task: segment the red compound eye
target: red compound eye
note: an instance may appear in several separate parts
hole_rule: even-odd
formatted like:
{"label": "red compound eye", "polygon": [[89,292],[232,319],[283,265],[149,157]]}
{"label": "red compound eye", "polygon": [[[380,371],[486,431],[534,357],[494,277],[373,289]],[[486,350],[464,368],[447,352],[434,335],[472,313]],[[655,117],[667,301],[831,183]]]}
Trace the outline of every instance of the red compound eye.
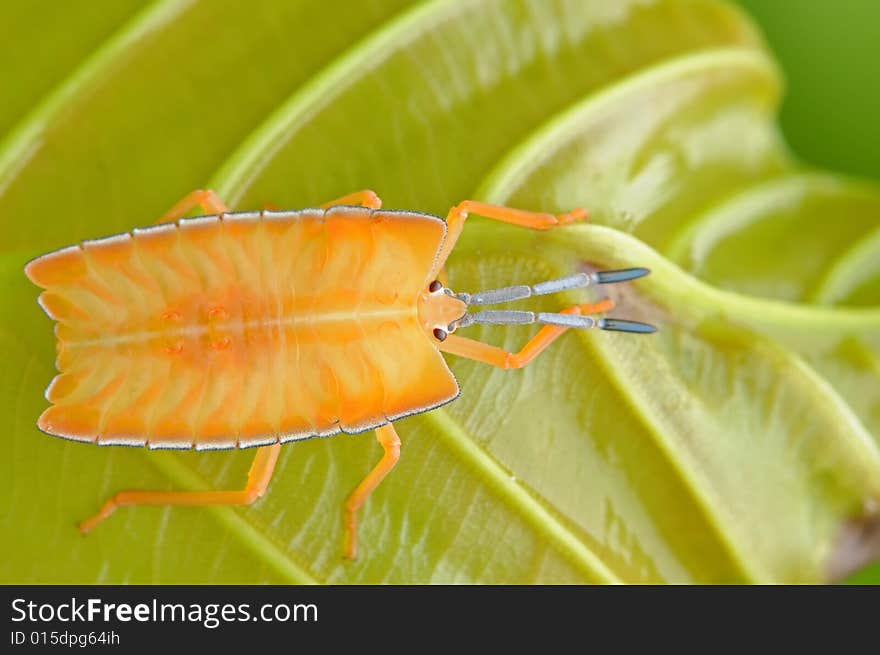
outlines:
{"label": "red compound eye", "polygon": [[441,342],[445,340],[447,336],[447,332],[438,328],[433,329],[433,334],[436,339]]}
{"label": "red compound eye", "polygon": [[436,292],[442,289],[443,285],[442,284],[439,280],[434,280],[429,286],[429,291],[432,292]]}

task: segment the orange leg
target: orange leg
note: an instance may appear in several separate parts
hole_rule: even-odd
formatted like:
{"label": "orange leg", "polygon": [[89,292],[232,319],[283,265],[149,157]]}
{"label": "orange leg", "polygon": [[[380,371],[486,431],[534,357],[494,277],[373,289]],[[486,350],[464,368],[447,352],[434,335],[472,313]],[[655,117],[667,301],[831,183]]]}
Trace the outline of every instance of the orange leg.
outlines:
{"label": "orange leg", "polygon": [[318,206],[323,209],[339,205],[360,205],[372,209],[379,209],[382,205],[382,201],[374,191],[368,189],[351,193]]}
{"label": "orange leg", "polygon": [[[437,347],[444,352],[483,362],[503,369],[520,368],[528,364],[570,327],[546,325],[516,354],[495,346],[449,333],[444,341],[437,343]],[[614,302],[609,298],[597,303],[576,305],[565,309],[560,313],[571,314],[589,314],[608,311],[614,307]]]}
{"label": "orange leg", "polygon": [[183,217],[192,209],[197,206],[201,207],[205,211],[210,213],[221,214],[229,211],[225,204],[217,195],[213,190],[195,190],[185,196],[173,206],[162,216],[154,224],[158,224],[174,222]]}
{"label": "orange leg", "polygon": [[494,205],[472,200],[464,200],[450,210],[446,218],[447,228],[447,236],[439,254],[437,268],[438,270],[443,266],[461,234],[465,221],[470,213],[476,214],[505,223],[538,230],[543,230],[587,219],[587,210],[579,208],[563,214],[556,215],[547,213],[535,212]]}
{"label": "orange leg", "polygon": [[400,439],[392,424],[388,423],[375,430],[378,442],[384,450],[384,454],[379,462],[373,469],[359,484],[345,502],[345,527],[346,531],[345,546],[345,557],[353,560],[356,556],[357,546],[356,542],[357,520],[357,513],[373,491],[394,467],[400,457]]}
{"label": "orange leg", "polygon": [[82,533],[86,533],[112,514],[117,507],[133,505],[249,505],[263,495],[271,479],[281,448],[280,443],[258,448],[253,462],[249,471],[247,483],[244,489],[231,491],[204,491],[194,492],[172,491],[147,491],[141,490],[120,492],[106,501],[97,514],[80,523],[79,528]]}
{"label": "orange leg", "polygon": [[[319,208],[326,209],[334,206],[343,205],[358,205],[373,209],[377,209],[381,208],[382,202],[378,195],[371,190],[362,190],[341,197],[320,205]],[[263,210],[279,211],[279,207],[273,203],[263,203]]]}

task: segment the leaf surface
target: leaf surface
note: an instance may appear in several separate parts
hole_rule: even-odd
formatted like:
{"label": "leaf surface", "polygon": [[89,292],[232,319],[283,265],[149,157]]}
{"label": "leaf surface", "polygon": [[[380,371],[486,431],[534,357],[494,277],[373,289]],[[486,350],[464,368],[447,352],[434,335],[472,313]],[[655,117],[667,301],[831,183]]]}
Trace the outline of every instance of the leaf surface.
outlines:
{"label": "leaf surface", "polygon": [[[0,477],[0,513],[8,550],[0,568],[3,582],[518,582],[818,582],[836,579],[871,559],[880,485],[880,358],[877,189],[797,167],[777,132],[780,74],[750,22],[730,5],[707,0],[361,2],[265,2],[255,8],[221,0],[117,5],[111,15],[78,14],[82,42],[45,51],[40,85],[17,79],[24,101],[0,117],[12,126],[0,143],[0,386],[10,425]],[[361,516],[361,557],[351,564],[341,559],[343,499],[380,457],[371,435],[313,440],[285,447],[268,494],[250,508],[124,508],[84,539],[72,526],[122,488],[188,489],[241,487],[252,452],[180,453],[92,447],[50,438],[35,429],[55,360],[51,328],[21,270],[28,258],[57,247],[150,223],[189,190],[210,185],[239,209],[311,206],[359,188],[375,188],[388,206],[440,213],[467,196],[552,212],[590,206],[595,223],[538,234],[472,218],[448,268],[452,287],[470,291],[600,268],[649,266],[651,277],[613,289],[618,315],[657,323],[661,333],[644,338],[608,333],[567,334],[528,368],[506,372],[449,357],[464,392],[455,404],[398,422],[404,448],[400,464],[370,499]],[[528,328],[472,327],[467,335],[515,350],[532,334]],[[532,304],[544,311],[587,299],[589,294],[565,293]],[[5,10],[26,35],[37,31],[36,17],[9,5]],[[830,214],[851,216],[841,225],[822,219]],[[16,46],[0,42],[0,62]]]}

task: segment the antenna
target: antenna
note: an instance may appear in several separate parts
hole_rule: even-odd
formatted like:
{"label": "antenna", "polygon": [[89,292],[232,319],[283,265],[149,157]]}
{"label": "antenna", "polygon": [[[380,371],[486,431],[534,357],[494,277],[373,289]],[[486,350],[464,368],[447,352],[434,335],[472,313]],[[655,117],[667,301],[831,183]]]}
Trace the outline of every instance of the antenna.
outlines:
{"label": "antenna", "polygon": [[587,329],[596,328],[604,330],[646,334],[656,332],[657,328],[650,324],[622,319],[604,318],[597,318],[576,314],[552,313],[515,310],[486,310],[467,314],[455,324],[455,328],[466,327],[473,324],[511,325],[522,325],[535,323],[573,328]]}
{"label": "antenna", "polygon": [[639,278],[649,274],[651,270],[644,268],[630,268],[618,270],[589,273],[580,273],[531,285],[518,285],[480,291],[473,294],[465,293],[453,294],[459,299],[469,305],[477,306],[494,304],[513,301],[541,295],[545,295],[567,290],[595,285],[621,282]]}
{"label": "antenna", "polygon": [[[472,294],[464,292],[456,294],[447,289],[446,293],[460,300],[469,306],[481,306],[513,301],[588,286],[623,282],[643,277],[651,272],[645,268],[630,268],[589,273],[580,273],[531,285],[518,285],[480,291]],[[519,325],[535,323],[585,329],[596,328],[604,330],[646,334],[656,332],[657,328],[647,323],[611,318],[597,318],[582,315],[514,310],[484,310],[466,314],[449,325],[449,331],[474,324]]]}

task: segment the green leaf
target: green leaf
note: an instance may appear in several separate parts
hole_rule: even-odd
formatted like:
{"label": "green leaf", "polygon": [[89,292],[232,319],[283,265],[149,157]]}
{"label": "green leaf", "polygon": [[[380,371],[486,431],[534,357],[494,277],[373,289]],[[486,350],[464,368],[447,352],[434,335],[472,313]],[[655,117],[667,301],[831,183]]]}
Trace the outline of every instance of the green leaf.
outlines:
{"label": "green leaf", "polygon": [[[7,90],[28,101],[0,115],[12,127],[0,141],[0,399],[10,420],[0,502],[6,551],[0,570],[2,582],[818,582],[838,579],[873,558],[880,483],[880,357],[876,188],[798,169],[778,134],[779,72],[750,22],[728,4],[707,0],[565,1],[561,0],[379,1],[264,2],[255,8],[220,0],[209,3],[161,2],[115,7],[113,14],[75,13],[82,41],[43,51],[45,75],[31,86],[21,74]],[[388,206],[440,213],[467,196],[552,212],[590,206],[595,223],[536,233],[472,218],[449,264],[450,285],[462,291],[529,281],[595,268],[649,266],[652,276],[610,290],[619,304],[614,314],[657,323],[658,335],[568,333],[529,367],[512,372],[449,357],[464,394],[448,407],[397,422],[403,442],[402,460],[363,508],[358,561],[342,561],[342,500],[380,457],[370,434],[286,445],[267,495],[249,508],[125,508],[83,539],[73,525],[122,488],[193,489],[241,487],[253,452],[183,453],[93,447],[46,437],[34,427],[55,362],[52,329],[21,269],[28,258],[54,248],[150,223],[186,192],[210,184],[236,208],[313,205],[356,189],[374,187]],[[517,350],[532,333],[528,328],[469,327],[468,336]],[[38,34],[39,17],[7,3],[0,10],[0,26],[14,21],[22,35]],[[572,291],[531,304],[546,311],[590,297]],[[842,226],[821,218],[836,212],[856,217]],[[0,62],[17,42],[0,42]]]}
{"label": "green leaf", "polygon": [[[49,97],[54,88],[62,88],[82,60],[103,43],[126,20],[145,4],[144,0],[101,0],[59,3],[49,0],[30,0],[5,3],[0,31],[5,55],[0,63],[0,77],[3,81],[3,103],[0,107],[0,135],[4,134],[40,106],[44,98]],[[27,65],[21,65],[26,58]]]}

